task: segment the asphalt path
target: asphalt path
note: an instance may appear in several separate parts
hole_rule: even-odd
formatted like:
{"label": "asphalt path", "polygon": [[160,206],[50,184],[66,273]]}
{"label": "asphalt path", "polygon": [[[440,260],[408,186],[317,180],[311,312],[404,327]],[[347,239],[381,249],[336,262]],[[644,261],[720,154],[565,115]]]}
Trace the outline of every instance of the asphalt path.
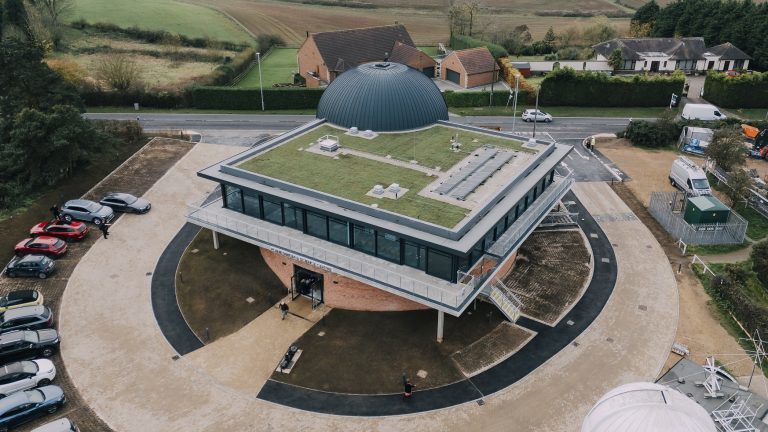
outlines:
{"label": "asphalt path", "polygon": [[[233,145],[251,146],[265,139],[302,125],[314,119],[315,115],[201,114],[183,114],[139,113],[86,113],[86,117],[92,119],[125,120],[139,120],[143,128],[150,131],[167,130],[178,130],[193,131],[200,135],[199,141]],[[617,178],[608,160],[586,150],[581,144],[585,137],[600,133],[615,133],[624,129],[631,119],[627,118],[595,117],[556,117],[552,123],[537,123],[535,134],[537,138],[573,145],[574,149],[564,162],[565,168],[574,171],[576,181],[609,181],[613,178]],[[505,132],[513,133],[528,137],[534,137],[534,124],[509,116],[452,116],[450,121],[477,126],[499,128]]]}

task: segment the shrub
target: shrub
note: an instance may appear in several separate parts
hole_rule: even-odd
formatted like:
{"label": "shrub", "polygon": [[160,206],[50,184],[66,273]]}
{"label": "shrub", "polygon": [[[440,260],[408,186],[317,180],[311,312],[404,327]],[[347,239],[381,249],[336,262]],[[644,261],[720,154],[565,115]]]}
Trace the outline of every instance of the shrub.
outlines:
{"label": "shrub", "polygon": [[768,72],[747,74],[743,74],[735,77],[730,77],[723,73],[711,71],[707,75],[704,87],[704,96],[711,102],[719,106],[730,108],[765,108],[768,104]]}
{"label": "shrub", "polygon": [[636,106],[668,106],[672,92],[680,94],[685,78],[682,73],[676,73],[670,76],[653,76],[637,75],[629,78],[621,77],[611,77],[605,74],[597,72],[576,72],[571,68],[566,67],[551,72],[547,75],[540,88],[540,99],[543,104],[554,106],[613,106],[617,107]]}
{"label": "shrub", "polygon": [[[192,107],[206,109],[261,110],[260,89],[225,87],[194,87],[190,90]],[[319,89],[271,88],[263,88],[265,107],[270,110],[291,109],[316,109],[323,91]]]}
{"label": "shrub", "polygon": [[469,36],[459,35],[452,35],[450,42],[451,47],[457,50],[467,48],[486,47],[496,59],[507,56],[509,55],[505,48],[500,45],[474,38]]}
{"label": "shrub", "polygon": [[751,259],[753,263],[753,268],[758,278],[765,287],[768,287],[768,240],[755,244],[751,253]]}

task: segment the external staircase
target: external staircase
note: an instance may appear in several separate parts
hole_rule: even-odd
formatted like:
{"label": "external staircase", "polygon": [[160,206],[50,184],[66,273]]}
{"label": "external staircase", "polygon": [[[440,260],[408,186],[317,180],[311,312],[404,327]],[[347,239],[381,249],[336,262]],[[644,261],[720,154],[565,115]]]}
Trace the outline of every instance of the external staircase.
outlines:
{"label": "external staircase", "polygon": [[488,285],[488,296],[492,303],[496,305],[499,310],[513,323],[517,321],[521,314],[522,303],[516,295],[500,280],[496,278],[493,283]]}

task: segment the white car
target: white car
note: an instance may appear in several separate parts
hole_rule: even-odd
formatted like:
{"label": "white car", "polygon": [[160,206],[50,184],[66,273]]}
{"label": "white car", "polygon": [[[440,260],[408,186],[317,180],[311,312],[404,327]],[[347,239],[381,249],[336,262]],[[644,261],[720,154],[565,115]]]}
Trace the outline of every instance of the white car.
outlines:
{"label": "white car", "polygon": [[54,365],[51,360],[43,359],[28,361],[22,361],[6,364],[0,368],[0,398],[3,398],[12,393],[50,384],[56,376],[56,370]]}
{"label": "white car", "polygon": [[523,121],[529,122],[534,121],[543,121],[548,123],[552,121],[553,117],[549,114],[541,111],[537,111],[533,109],[528,109],[523,112],[521,116]]}

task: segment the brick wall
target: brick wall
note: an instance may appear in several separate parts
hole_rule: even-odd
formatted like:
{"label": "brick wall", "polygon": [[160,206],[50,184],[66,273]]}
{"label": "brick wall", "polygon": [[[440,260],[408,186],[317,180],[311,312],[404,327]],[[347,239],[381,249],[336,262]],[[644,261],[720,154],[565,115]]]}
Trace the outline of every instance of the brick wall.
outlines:
{"label": "brick wall", "polygon": [[312,88],[318,87],[320,83],[317,79],[308,75],[307,71],[313,71],[320,76],[321,79],[330,82],[329,72],[321,56],[313,39],[308,37],[298,51],[298,57],[299,73],[305,78],[307,87]]}
{"label": "brick wall", "polygon": [[323,274],[324,278],[324,303],[331,307],[344,309],[368,311],[399,311],[429,309],[428,307],[412,301],[373,287],[350,278],[326,271],[311,265],[293,260],[276,252],[261,248],[261,253],[265,261],[285,286],[289,289],[295,265]]}
{"label": "brick wall", "polygon": [[486,85],[490,85],[493,81],[494,76],[493,72],[485,72],[466,76],[462,78],[465,83],[465,87],[469,88]]}

